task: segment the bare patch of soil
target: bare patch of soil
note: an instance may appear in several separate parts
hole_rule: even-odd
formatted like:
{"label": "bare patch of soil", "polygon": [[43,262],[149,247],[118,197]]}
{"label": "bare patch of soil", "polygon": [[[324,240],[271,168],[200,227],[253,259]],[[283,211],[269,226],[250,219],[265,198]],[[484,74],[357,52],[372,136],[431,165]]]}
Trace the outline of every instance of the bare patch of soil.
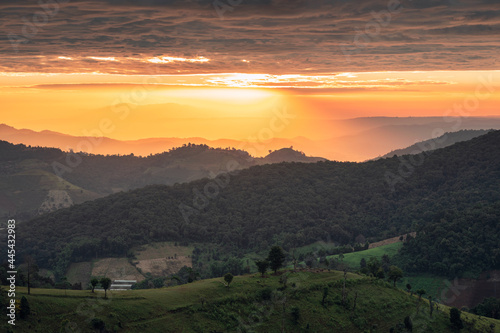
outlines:
{"label": "bare patch of soil", "polygon": [[137,280],[138,282],[144,280],[144,276],[132,265],[128,262],[127,258],[106,258],[98,260],[94,263],[92,271],[92,276],[104,276],[108,277],[112,280]]}

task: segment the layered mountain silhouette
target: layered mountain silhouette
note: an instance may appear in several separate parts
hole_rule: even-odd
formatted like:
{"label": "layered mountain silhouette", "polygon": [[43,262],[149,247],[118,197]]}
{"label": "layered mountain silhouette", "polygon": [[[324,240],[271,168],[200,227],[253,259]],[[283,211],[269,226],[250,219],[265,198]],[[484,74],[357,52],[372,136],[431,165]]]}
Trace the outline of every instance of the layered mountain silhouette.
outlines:
{"label": "layered mountain silhouette", "polygon": [[467,129],[471,130],[500,129],[500,117],[454,118],[430,117],[409,117],[405,118],[389,117],[370,117],[341,120],[324,120],[325,125],[333,129],[328,139],[314,140],[305,137],[285,138],[276,137],[266,141],[222,139],[212,140],[197,137],[185,138],[166,137],[124,141],[103,137],[98,138],[81,136],[73,136],[51,131],[44,131],[38,132],[25,129],[17,129],[4,124],[0,126],[0,139],[13,143],[35,146],[54,147],[64,150],[84,151],[95,154],[114,154],[146,156],[163,152],[190,143],[222,148],[231,147],[249,152],[253,157],[265,157],[268,152],[291,146],[309,156],[319,156],[330,160],[347,161],[362,161],[375,158],[383,155],[390,151],[410,146],[417,142],[431,139],[448,132],[454,132]]}
{"label": "layered mountain silhouette", "polygon": [[462,131],[446,133],[436,138],[431,139],[419,142],[412,145],[403,149],[398,149],[390,152],[380,157],[381,158],[389,158],[394,156],[407,155],[412,154],[412,155],[427,151],[431,151],[437,149],[446,147],[454,144],[458,142],[470,140],[474,138],[485,134],[489,132],[488,130],[460,130]]}

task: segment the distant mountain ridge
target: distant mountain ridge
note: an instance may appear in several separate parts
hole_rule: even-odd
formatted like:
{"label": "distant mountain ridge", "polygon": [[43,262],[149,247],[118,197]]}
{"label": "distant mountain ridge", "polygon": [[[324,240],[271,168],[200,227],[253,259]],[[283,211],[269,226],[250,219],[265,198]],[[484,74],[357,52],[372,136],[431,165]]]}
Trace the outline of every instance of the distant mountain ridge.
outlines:
{"label": "distant mountain ridge", "polygon": [[479,136],[483,135],[487,133],[492,130],[463,130],[456,132],[450,132],[446,133],[439,137],[419,142],[406,148],[395,150],[375,159],[384,158],[390,158],[394,156],[409,155],[414,155],[426,151],[438,149],[450,146],[458,142],[467,141]]}
{"label": "distant mountain ridge", "polygon": [[199,144],[205,144],[211,147],[225,148],[230,147],[247,151],[254,157],[265,157],[269,150],[275,150],[291,146],[309,156],[319,156],[330,160],[345,161],[364,161],[384,155],[388,152],[410,146],[417,142],[432,139],[437,131],[443,133],[469,129],[473,130],[500,129],[500,117],[494,117],[484,118],[478,117],[442,119],[444,117],[368,117],[340,120],[324,120],[325,126],[331,128],[331,136],[327,139],[311,139],[303,137],[285,138],[274,137],[265,141],[225,139],[210,140],[198,137],[186,138],[167,137],[161,138],[151,138],[135,140],[118,140],[104,137],[98,138],[83,136],[73,136],[50,131],[39,132],[23,129],[17,129],[4,124],[0,124],[0,140],[34,146],[56,147],[66,151],[70,149],[77,151],[83,150],[89,153],[98,154],[115,154],[119,153],[123,155],[133,154],[143,156],[159,153],[190,143]]}

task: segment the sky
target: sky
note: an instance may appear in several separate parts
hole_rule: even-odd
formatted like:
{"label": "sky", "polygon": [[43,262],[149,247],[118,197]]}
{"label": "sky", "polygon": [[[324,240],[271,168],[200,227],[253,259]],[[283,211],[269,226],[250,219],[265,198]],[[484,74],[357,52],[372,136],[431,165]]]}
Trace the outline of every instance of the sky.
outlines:
{"label": "sky", "polygon": [[107,136],[122,140],[152,137],[193,137],[241,139],[263,127],[279,112],[288,112],[294,120],[278,136],[289,138],[303,136],[313,139],[327,139],[333,131],[324,124],[326,120],[360,117],[479,116],[500,115],[500,62],[498,58],[500,42],[500,2],[496,0],[377,0],[373,1],[335,0],[310,1],[294,0],[134,1],[118,0],[84,1],[59,0],[21,1],[4,0],[0,5],[0,122],[19,128],[56,131],[79,136],[88,128],[98,127],[101,120],[115,117],[117,125]]}

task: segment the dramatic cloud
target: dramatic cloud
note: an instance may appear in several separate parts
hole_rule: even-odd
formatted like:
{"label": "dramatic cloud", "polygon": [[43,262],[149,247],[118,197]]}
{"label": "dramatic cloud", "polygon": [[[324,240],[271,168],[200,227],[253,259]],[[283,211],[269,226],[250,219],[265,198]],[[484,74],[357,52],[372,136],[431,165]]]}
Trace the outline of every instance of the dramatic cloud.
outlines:
{"label": "dramatic cloud", "polygon": [[500,3],[496,0],[362,0],[293,0],[222,0],[208,1],[185,0],[181,1],[165,0],[133,1],[122,0],[90,1],[50,0],[17,2],[10,0],[0,3],[0,72],[45,72],[70,73],[75,72],[123,74],[179,74],[232,73],[301,74],[308,75],[360,71],[439,70],[482,70],[497,69],[500,44]]}

